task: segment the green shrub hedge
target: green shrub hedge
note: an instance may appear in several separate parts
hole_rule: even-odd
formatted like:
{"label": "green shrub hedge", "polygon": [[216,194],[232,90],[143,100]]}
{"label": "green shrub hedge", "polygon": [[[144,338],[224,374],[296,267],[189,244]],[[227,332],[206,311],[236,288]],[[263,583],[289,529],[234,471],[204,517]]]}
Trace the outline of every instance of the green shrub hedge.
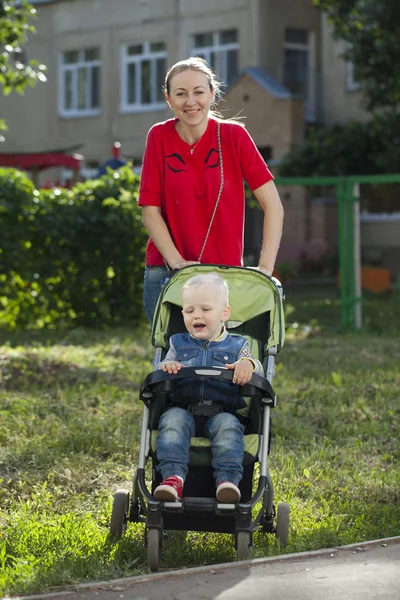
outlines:
{"label": "green shrub hedge", "polygon": [[142,318],[142,289],[145,245],[147,236],[141,221],[141,212],[137,205],[139,178],[128,166],[95,180],[80,183],[71,189],[35,190],[31,180],[23,173],[13,169],[0,169],[0,325],[10,327],[37,328],[63,326],[67,327],[80,325],[97,326],[108,323],[137,322]]}

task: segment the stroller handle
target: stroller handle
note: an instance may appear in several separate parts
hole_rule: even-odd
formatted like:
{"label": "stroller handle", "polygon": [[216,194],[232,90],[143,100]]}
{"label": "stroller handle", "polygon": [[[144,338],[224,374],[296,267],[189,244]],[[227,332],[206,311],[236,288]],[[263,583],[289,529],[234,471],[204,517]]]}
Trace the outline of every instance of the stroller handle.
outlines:
{"label": "stroller handle", "polygon": [[[139,398],[144,402],[147,407],[150,407],[155,398],[156,392],[167,393],[172,393],[176,391],[179,381],[191,378],[215,378],[218,380],[224,380],[232,383],[234,371],[223,368],[213,367],[185,367],[176,374],[169,374],[161,370],[156,370],[147,375],[140,389]],[[276,395],[269,381],[261,375],[253,374],[249,383],[240,386],[240,395],[244,396],[257,397],[262,399],[263,404],[272,407],[276,407]]]}

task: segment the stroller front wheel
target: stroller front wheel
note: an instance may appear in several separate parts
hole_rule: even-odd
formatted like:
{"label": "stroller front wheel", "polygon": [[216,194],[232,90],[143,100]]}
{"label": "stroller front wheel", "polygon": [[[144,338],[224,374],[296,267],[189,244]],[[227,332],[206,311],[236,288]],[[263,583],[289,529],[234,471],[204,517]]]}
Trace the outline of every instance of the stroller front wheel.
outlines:
{"label": "stroller front wheel", "polygon": [[278,504],[277,516],[276,535],[282,545],[285,546],[288,544],[289,529],[290,513],[290,507],[288,503],[280,502]]}
{"label": "stroller front wheel", "polygon": [[247,531],[239,531],[236,536],[236,540],[237,560],[246,560],[249,556],[251,541],[251,533]]}
{"label": "stroller front wheel", "polygon": [[122,536],[126,529],[128,517],[129,505],[129,491],[124,489],[118,489],[114,497],[110,526],[110,536],[116,540]]}
{"label": "stroller front wheel", "polygon": [[148,564],[150,571],[154,572],[158,571],[160,562],[161,531],[156,528],[152,528],[147,530],[147,540],[148,560]]}

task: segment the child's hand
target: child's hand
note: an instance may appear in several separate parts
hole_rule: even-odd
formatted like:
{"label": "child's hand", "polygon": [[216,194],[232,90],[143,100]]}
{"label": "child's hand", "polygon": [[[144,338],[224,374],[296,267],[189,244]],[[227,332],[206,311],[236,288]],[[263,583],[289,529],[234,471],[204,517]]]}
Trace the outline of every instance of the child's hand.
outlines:
{"label": "child's hand", "polygon": [[177,374],[178,372],[183,366],[182,364],[176,361],[168,361],[161,365],[161,369],[165,372],[167,372],[170,374]]}
{"label": "child's hand", "polygon": [[232,381],[234,384],[243,385],[249,382],[251,378],[254,371],[254,365],[252,361],[248,359],[242,359],[232,364],[227,364],[225,365],[227,369],[234,369],[234,373]]}

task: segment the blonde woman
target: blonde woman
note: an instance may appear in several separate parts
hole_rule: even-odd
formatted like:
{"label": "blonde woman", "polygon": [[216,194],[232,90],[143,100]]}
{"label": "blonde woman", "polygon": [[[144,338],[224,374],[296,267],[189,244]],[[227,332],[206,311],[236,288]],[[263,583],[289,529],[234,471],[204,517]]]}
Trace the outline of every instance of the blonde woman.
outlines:
{"label": "blonde woman", "polygon": [[147,137],[141,178],[139,204],[142,208],[143,222],[149,235],[147,247],[144,287],[144,306],[147,317],[151,323],[160,291],[169,269],[179,269],[188,265],[202,263],[235,266],[243,266],[243,250],[245,199],[243,179],[249,185],[264,211],[263,239],[258,268],[267,275],[272,274],[282,233],[283,209],[272,175],[249,134],[241,123],[224,120],[211,111],[220,87],[215,75],[203,59],[193,57],[176,63],[167,73],[164,87],[165,99],[176,117],[152,126]]}

